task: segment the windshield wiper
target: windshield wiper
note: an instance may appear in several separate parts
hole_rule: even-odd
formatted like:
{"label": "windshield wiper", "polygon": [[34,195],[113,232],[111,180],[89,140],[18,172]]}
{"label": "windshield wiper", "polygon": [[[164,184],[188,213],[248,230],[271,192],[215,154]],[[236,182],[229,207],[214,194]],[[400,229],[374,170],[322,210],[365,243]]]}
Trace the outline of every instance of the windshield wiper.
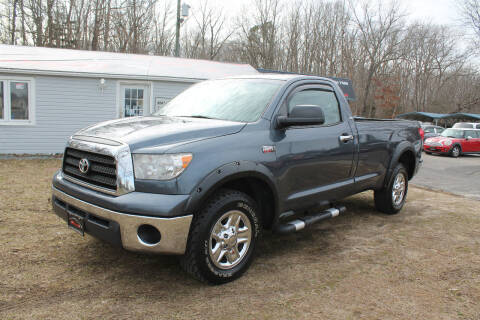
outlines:
{"label": "windshield wiper", "polygon": [[190,116],[177,116],[180,117],[185,117],[194,118],[209,119],[214,119],[216,118],[206,117],[208,116],[196,115],[192,115]]}

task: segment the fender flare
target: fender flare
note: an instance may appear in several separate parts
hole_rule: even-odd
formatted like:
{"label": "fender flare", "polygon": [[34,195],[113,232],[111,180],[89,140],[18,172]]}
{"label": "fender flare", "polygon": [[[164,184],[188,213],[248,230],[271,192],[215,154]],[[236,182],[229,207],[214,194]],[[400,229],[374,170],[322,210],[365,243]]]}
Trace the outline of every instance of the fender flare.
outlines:
{"label": "fender flare", "polygon": [[407,151],[411,151],[415,157],[416,152],[412,144],[411,143],[407,141],[403,141],[398,145],[394,151],[387,170],[383,184],[384,187],[387,186],[390,180],[391,175],[401,156]]}
{"label": "fender flare", "polygon": [[458,146],[460,149],[460,153],[462,153],[463,149],[460,143],[456,142],[454,143],[453,143],[450,149],[449,153],[451,153],[451,149],[452,150],[454,146]]}
{"label": "fender flare", "polygon": [[224,165],[223,165],[212,171],[192,190],[188,201],[185,207],[185,212],[195,213],[206,199],[220,186],[230,181],[240,178],[245,178],[249,177],[254,178],[258,178],[267,184],[273,192],[274,202],[274,219],[278,216],[279,204],[278,190],[275,183],[275,178],[269,169],[262,164],[249,161],[235,161]]}

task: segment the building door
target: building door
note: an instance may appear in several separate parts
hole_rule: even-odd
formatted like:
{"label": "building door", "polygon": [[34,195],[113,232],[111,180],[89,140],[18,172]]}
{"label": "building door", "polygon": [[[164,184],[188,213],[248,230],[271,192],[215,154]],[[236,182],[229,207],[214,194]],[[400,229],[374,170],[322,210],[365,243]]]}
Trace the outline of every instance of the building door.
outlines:
{"label": "building door", "polygon": [[123,117],[141,116],[146,115],[150,115],[150,86],[141,84],[122,84],[120,87],[120,116]]}

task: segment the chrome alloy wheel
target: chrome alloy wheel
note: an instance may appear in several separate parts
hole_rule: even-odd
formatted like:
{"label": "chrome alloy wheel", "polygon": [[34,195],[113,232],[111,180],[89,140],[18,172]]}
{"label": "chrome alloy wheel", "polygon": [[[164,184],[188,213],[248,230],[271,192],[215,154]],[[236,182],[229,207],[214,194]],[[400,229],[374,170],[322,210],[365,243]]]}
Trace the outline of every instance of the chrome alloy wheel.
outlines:
{"label": "chrome alloy wheel", "polygon": [[406,185],[406,179],[403,173],[399,172],[395,178],[392,189],[392,198],[393,202],[396,206],[400,205],[403,200],[405,195]]}
{"label": "chrome alloy wheel", "polygon": [[247,253],[251,242],[252,234],[252,230],[250,221],[247,216],[243,212],[236,210],[231,210],[221,216],[214,225],[211,231],[209,243],[209,255],[215,266],[221,269],[231,269],[240,263]]}
{"label": "chrome alloy wheel", "polygon": [[452,150],[452,156],[454,157],[458,157],[460,154],[460,150],[458,146],[454,146]]}

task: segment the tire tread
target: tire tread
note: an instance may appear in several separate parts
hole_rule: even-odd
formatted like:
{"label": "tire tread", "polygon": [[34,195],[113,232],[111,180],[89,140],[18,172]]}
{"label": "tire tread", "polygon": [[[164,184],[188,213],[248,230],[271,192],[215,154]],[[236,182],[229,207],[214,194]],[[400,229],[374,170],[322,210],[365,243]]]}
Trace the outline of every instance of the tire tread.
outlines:
{"label": "tire tread", "polygon": [[227,189],[222,189],[217,192],[207,201],[205,206],[200,211],[197,215],[194,215],[190,230],[185,253],[180,259],[180,265],[187,273],[203,283],[212,284],[212,282],[205,277],[198,264],[196,257],[197,252],[202,246],[201,231],[202,233],[203,226],[209,214],[219,203],[226,202],[228,198],[236,198],[240,197],[248,199],[250,203],[255,204],[255,202],[247,195],[239,191]]}
{"label": "tire tread", "polygon": [[376,209],[381,212],[387,214],[392,215],[397,213],[403,208],[403,204],[399,209],[394,207],[391,192],[391,188],[393,184],[395,176],[397,175],[399,171],[403,171],[407,180],[406,181],[406,186],[407,186],[404,197],[403,202],[407,201],[406,200],[408,189],[408,175],[406,170],[402,163],[398,163],[393,172],[388,185],[384,188],[380,190],[376,190],[374,193],[374,200]]}

